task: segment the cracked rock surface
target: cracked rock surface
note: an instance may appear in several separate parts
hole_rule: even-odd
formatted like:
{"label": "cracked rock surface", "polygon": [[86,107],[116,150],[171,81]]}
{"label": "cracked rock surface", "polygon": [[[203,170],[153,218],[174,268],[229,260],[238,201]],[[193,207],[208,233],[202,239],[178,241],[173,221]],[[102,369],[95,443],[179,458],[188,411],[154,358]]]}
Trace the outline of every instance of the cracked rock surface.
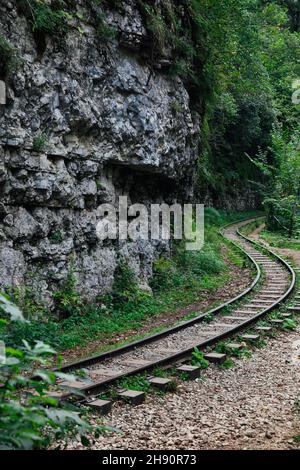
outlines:
{"label": "cracked rock surface", "polygon": [[[6,81],[6,105],[0,105],[0,261],[0,286],[29,284],[43,298],[50,299],[50,294],[67,275],[71,261],[82,293],[90,300],[111,289],[118,255],[122,254],[128,259],[142,286],[148,287],[147,282],[152,272],[152,263],[155,258],[169,250],[168,243],[155,241],[102,243],[96,236],[96,226],[99,219],[97,209],[100,203],[115,203],[120,195],[128,195],[128,203],[174,202],[178,197],[191,198],[198,154],[200,119],[199,114],[192,109],[188,92],[183,82],[158,70],[154,71],[141,44],[149,39],[135,0],[122,1],[123,13],[112,10],[105,11],[106,22],[117,30],[119,39],[104,42],[98,37],[85,1],[75,2],[79,17],[89,18],[91,22],[77,19],[61,42],[48,35],[42,49],[33,36],[29,22],[16,5],[16,1],[0,3],[0,32],[15,48],[19,63]],[[34,144],[42,136],[46,137],[45,145],[38,150]]]}

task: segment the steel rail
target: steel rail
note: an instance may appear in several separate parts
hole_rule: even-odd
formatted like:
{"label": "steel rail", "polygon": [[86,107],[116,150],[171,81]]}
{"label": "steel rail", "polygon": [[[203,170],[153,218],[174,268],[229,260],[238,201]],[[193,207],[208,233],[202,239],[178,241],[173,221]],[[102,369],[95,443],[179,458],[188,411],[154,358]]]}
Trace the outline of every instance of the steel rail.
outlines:
{"label": "steel rail", "polygon": [[[215,315],[221,311],[226,307],[236,302],[244,297],[253,290],[261,279],[261,271],[260,267],[253,257],[237,243],[231,240],[229,241],[248,258],[254,266],[256,271],[256,275],[251,285],[242,292],[233,298],[218,306],[189,320],[181,322],[178,324],[165,329],[160,332],[145,337],[141,339],[102,353],[63,365],[56,369],[62,372],[69,372],[75,369],[86,367],[94,364],[120,355],[152,342],[193,325],[202,321],[209,315]],[[238,223],[243,222],[257,220],[256,218],[252,219],[244,219],[226,224],[219,229],[219,235],[228,241],[223,232],[227,228]]]}
{"label": "steel rail", "polygon": [[[141,346],[158,340],[175,332],[202,321],[205,316],[219,312],[229,305],[234,303],[245,296],[254,289],[261,277],[261,271],[260,267],[253,257],[243,248],[232,240],[228,241],[240,249],[252,261],[256,268],[257,274],[250,287],[236,297],[216,308],[179,325],[167,329],[162,332],[108,352],[66,365],[60,368],[61,371],[68,371],[83,367],[87,365],[92,365],[117,356]],[[223,332],[211,336],[211,337],[200,342],[197,347],[202,349],[212,345],[221,340],[241,331],[279,306],[290,294],[295,287],[296,277],[294,270],[289,264],[276,253],[244,235],[237,229],[237,235],[260,250],[264,250],[282,264],[287,270],[291,276],[291,281],[288,288],[282,296],[256,315],[254,312],[252,317]],[[83,385],[79,390],[87,396],[101,392],[102,390],[115,383],[122,378],[146,372],[158,366],[164,366],[190,356],[195,346],[178,351],[175,353],[157,360],[152,361],[148,364],[129,370],[92,384]],[[220,229],[220,234],[224,237],[223,231],[227,228],[245,222],[245,226],[258,219],[252,218],[228,224]],[[70,393],[64,394],[64,397],[72,395],[71,391]]]}

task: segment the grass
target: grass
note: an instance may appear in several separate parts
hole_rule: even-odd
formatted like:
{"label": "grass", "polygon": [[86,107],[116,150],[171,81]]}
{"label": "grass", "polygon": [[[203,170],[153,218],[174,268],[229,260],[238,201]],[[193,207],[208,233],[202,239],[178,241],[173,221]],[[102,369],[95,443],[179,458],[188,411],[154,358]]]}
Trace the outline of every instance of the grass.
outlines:
{"label": "grass", "polygon": [[289,249],[300,250],[300,240],[288,238],[286,235],[279,232],[278,233],[267,231],[269,230],[264,230],[260,233],[260,237],[270,245],[270,246],[280,248],[285,248]]}
{"label": "grass", "polygon": [[[144,392],[146,393],[153,392],[162,393],[158,390],[155,390],[155,387],[153,387],[147,378],[146,374],[140,374],[130,377],[126,377],[122,379],[117,383],[117,387],[121,389],[126,389]],[[171,380],[166,390],[172,392],[176,390],[177,386],[175,380]],[[156,373],[155,377],[167,377],[170,375],[165,371],[161,371],[163,375]]]}
{"label": "grass", "polygon": [[[56,316],[45,310],[42,316],[39,308],[39,320],[34,320],[34,308],[33,301],[30,302],[30,323],[16,324],[7,328],[1,337],[8,345],[13,346],[21,343],[23,338],[30,342],[41,340],[53,345],[58,351],[71,349],[77,346],[83,347],[89,343],[91,339],[108,342],[114,335],[142,327],[145,321],[201,300],[203,291],[207,293],[227,284],[230,278],[224,252],[230,257],[231,261],[241,267],[245,262],[244,256],[221,239],[218,234],[219,227],[227,222],[238,219],[240,214],[220,214],[215,211],[207,211],[206,218],[205,245],[203,251],[192,253],[185,253],[181,246],[176,247],[175,253],[172,259],[160,258],[154,267],[154,275],[151,281],[153,295],[140,291],[137,286],[135,278],[126,264],[120,262],[115,278],[115,285],[111,294],[101,297],[96,305],[90,304],[76,294],[76,289],[71,271],[69,277],[54,294],[56,309]],[[109,349],[108,345],[102,344],[97,352]],[[161,327],[152,329],[151,334],[160,331]],[[130,341],[141,338],[137,336],[127,340]]]}

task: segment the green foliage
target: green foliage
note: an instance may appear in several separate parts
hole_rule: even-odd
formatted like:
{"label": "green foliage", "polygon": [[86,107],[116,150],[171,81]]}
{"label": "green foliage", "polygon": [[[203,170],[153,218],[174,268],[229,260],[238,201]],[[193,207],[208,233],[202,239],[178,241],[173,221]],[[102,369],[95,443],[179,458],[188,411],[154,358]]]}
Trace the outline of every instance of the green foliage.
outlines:
{"label": "green foliage", "polygon": [[157,7],[148,5],[141,2],[147,21],[147,27],[152,34],[155,46],[157,48],[158,52],[163,53],[167,38],[167,28],[163,17],[161,13]]}
{"label": "green foliage", "polygon": [[126,377],[122,379],[118,382],[118,387],[122,389],[128,389],[138,391],[148,392],[150,388],[150,384],[145,375],[137,375],[130,377]]}
{"label": "green foliage", "polygon": [[153,375],[155,377],[159,377],[166,378],[170,376],[170,375],[173,371],[173,369],[165,369],[161,367],[156,367],[153,371],[152,369],[151,375]]}
{"label": "green foliage", "polygon": [[16,67],[18,62],[17,60],[17,56],[16,51],[12,44],[1,35],[0,36],[0,79],[6,79],[12,71]]}
{"label": "green foliage", "polygon": [[299,29],[290,27],[289,18],[290,11],[283,5],[285,1],[231,0],[225,4],[217,2],[202,2],[195,0],[200,9],[206,4],[210,3],[209,8],[199,15],[204,18],[206,35],[216,39],[208,41],[204,70],[213,90],[213,99],[204,97],[206,105],[202,128],[202,148],[199,164],[199,196],[204,196],[208,190],[219,204],[228,194],[234,195],[244,190],[245,186],[255,181],[254,189],[265,180],[264,176],[245,159],[245,153],[255,160],[260,151],[267,153],[269,163],[276,164],[268,149],[271,145],[273,124],[282,123],[284,139],[288,142],[299,123],[299,106],[291,106],[292,82],[300,76],[300,68],[298,59],[300,40]]}
{"label": "green foliage", "polygon": [[267,178],[266,182],[262,189],[264,197],[263,203],[267,214],[267,228],[271,231],[280,231],[287,234],[290,238],[296,235],[300,230],[300,155],[299,150],[300,128],[288,143],[287,143],[281,126],[273,129],[272,140],[272,144],[269,150],[272,154],[273,164],[268,163],[266,153],[260,153],[256,161],[252,160]]}
{"label": "green foliage", "polygon": [[[138,289],[137,281],[132,271],[125,262],[121,260],[116,272],[115,281],[112,294],[100,297],[97,304],[91,304],[83,301],[76,290],[76,282],[71,271],[69,275],[70,281],[63,283],[55,300],[57,316],[47,311],[40,320],[29,323],[16,324],[12,327],[6,328],[0,335],[0,339],[4,339],[10,346],[20,342],[23,338],[31,342],[42,340],[54,346],[59,350],[71,348],[89,343],[92,338],[104,341],[101,349],[105,349],[106,341],[113,336],[124,331],[137,331],[143,323],[159,315],[163,312],[170,312],[202,300],[204,295],[226,284],[229,279],[229,275],[225,268],[217,274],[214,269],[211,273],[199,269],[199,263],[196,257],[196,268],[189,265],[189,261],[194,262],[194,258],[188,258],[188,263],[182,266],[177,259],[175,251],[175,259],[164,258],[157,260],[153,284],[153,296]],[[206,252],[215,252],[215,257],[221,262],[228,251],[218,233],[219,225],[239,218],[239,214],[229,214],[221,212],[217,214],[211,211],[214,216],[214,225],[207,221],[206,232]],[[192,315],[200,314],[195,311]],[[156,328],[153,333],[157,332]]]}
{"label": "green foliage", "polygon": [[19,306],[27,320],[37,320],[41,319],[44,315],[46,311],[46,307],[43,301],[38,297],[37,293],[27,286],[20,286],[9,289],[9,296],[13,302]]}
{"label": "green foliage", "polygon": [[58,244],[62,243],[64,239],[64,235],[62,231],[60,230],[58,230],[51,233],[48,238],[52,244]]}
{"label": "green foliage", "polygon": [[226,358],[224,362],[220,364],[220,368],[224,369],[228,369],[233,368],[235,364],[233,360],[230,358]]}
{"label": "green foliage", "polygon": [[200,367],[201,369],[205,369],[209,367],[209,361],[204,358],[204,354],[196,347],[192,353],[192,365]]}
{"label": "green foliage", "polygon": [[[0,446],[1,450],[18,449],[27,449],[47,448],[51,442],[61,439],[67,444],[68,440],[80,434],[83,445],[90,444],[85,434],[92,431],[91,426],[80,418],[79,412],[74,406],[62,404],[55,398],[49,396],[49,389],[54,387],[58,378],[68,380],[74,377],[60,373],[50,372],[44,369],[48,362],[48,358],[55,354],[54,350],[39,340],[32,348],[27,341],[23,341],[23,345],[19,347],[5,347],[6,357],[4,362],[0,364]],[[5,300],[0,295],[0,300],[4,300],[1,307],[7,313]],[[14,312],[12,318],[16,320]],[[98,427],[96,434],[100,431]],[[3,328],[3,321],[0,327]]]}
{"label": "green foliage", "polygon": [[[245,345],[244,347],[240,349],[230,348],[228,347],[227,343],[222,341],[223,342],[220,342],[216,345],[215,350],[216,352],[225,354],[229,354],[234,357],[241,358],[247,358],[251,357],[251,352]],[[226,365],[226,360],[224,368],[230,368],[230,363],[229,361]]]}
{"label": "green foliage", "polygon": [[214,315],[212,314],[206,314],[204,318],[203,319],[204,322],[209,324],[210,323],[214,320]]}
{"label": "green foliage", "polygon": [[46,135],[43,133],[41,133],[39,134],[33,138],[32,149],[37,152],[41,152],[44,151],[48,143],[48,139]]}
{"label": "green foliage", "polygon": [[183,109],[183,108],[180,102],[176,100],[175,100],[171,103],[171,107],[172,111],[174,114],[175,115],[182,113]]}
{"label": "green foliage", "polygon": [[[298,250],[300,250],[300,241],[299,237],[292,239],[288,238],[288,237],[287,233],[281,232],[271,232],[267,230],[262,230],[264,231],[260,232],[260,237],[266,241],[270,246],[281,248],[288,248]],[[297,237],[297,233],[296,231],[296,235]]]}
{"label": "green foliage", "polygon": [[133,302],[138,301],[143,298],[145,294],[138,288],[137,280],[135,275],[133,271],[125,260],[121,259],[119,262],[114,274],[114,282],[111,295],[114,307],[119,308],[129,302]]}
{"label": "green foliage", "polygon": [[66,3],[63,1],[59,1],[50,3],[43,0],[18,0],[18,6],[29,18],[33,32],[37,32],[42,34],[57,35],[62,35],[68,30],[68,21],[71,17],[70,13],[65,9]]}
{"label": "green foliage", "polygon": [[297,322],[295,320],[287,318],[288,319],[285,319],[282,325],[283,329],[290,331],[296,330],[297,328]]}
{"label": "green foliage", "polygon": [[61,332],[59,324],[55,319],[51,317],[51,313],[47,312],[47,320],[32,320],[30,323],[25,321],[7,325],[3,331],[0,330],[0,336],[1,340],[4,340],[7,345],[12,346],[17,344],[21,344],[22,340],[26,339],[30,344],[41,339],[56,348],[62,348],[63,344],[68,344],[61,336]]}
{"label": "green foliage", "polygon": [[115,28],[107,24],[105,20],[105,16],[103,12],[101,11],[102,12],[97,12],[96,19],[96,32],[98,37],[103,41],[110,41],[116,38],[117,34],[117,32]]}
{"label": "green foliage", "polygon": [[[221,273],[226,271],[226,267],[220,253],[220,240],[214,224],[218,222],[221,223],[221,216],[218,220],[215,215],[207,218],[205,230],[205,246],[199,251],[187,251],[184,244],[180,243],[174,246],[174,255],[172,259],[164,257],[157,259],[153,265],[153,277],[151,281],[151,287],[155,292],[164,291],[173,287],[178,287],[185,289],[190,285],[194,284],[196,279],[200,279],[205,280],[206,276],[220,275]],[[214,225],[212,222],[213,217]]]}

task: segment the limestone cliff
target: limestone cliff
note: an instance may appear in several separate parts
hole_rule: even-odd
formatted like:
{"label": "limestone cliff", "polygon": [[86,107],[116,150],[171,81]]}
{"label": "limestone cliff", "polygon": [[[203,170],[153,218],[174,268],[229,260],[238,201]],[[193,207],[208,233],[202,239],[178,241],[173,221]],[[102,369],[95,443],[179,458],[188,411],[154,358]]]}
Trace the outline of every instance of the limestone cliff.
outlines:
{"label": "limestone cliff", "polygon": [[66,276],[72,262],[78,282],[78,286],[87,298],[91,299],[111,288],[119,255],[125,256],[136,273],[142,285],[147,285],[154,258],[169,248],[161,242],[100,242],[96,236],[97,208],[102,202],[115,202],[118,195],[128,195],[130,202],[147,203],[188,199],[192,193],[198,154],[199,116],[191,107],[190,97],[184,83],[178,78],[172,78],[165,70],[166,59],[156,63],[152,62],[148,34],[136,1],[130,0],[122,2],[122,11],[103,6],[107,24],[117,32],[114,39],[107,41],[100,39],[92,20],[93,14],[84,0],[75,2],[77,15],[68,20],[73,23],[62,39],[47,34],[41,39],[33,32],[27,17],[17,6],[17,2],[0,0],[0,35],[8,40],[15,48],[18,64],[8,77],[0,77],[5,84],[6,104],[0,104],[0,287],[7,285],[29,285],[46,298]]}

